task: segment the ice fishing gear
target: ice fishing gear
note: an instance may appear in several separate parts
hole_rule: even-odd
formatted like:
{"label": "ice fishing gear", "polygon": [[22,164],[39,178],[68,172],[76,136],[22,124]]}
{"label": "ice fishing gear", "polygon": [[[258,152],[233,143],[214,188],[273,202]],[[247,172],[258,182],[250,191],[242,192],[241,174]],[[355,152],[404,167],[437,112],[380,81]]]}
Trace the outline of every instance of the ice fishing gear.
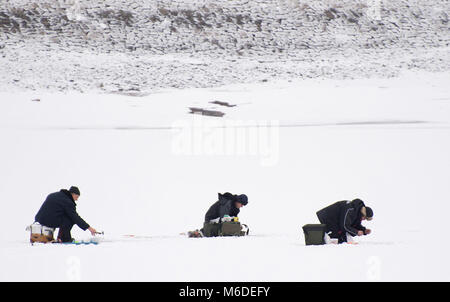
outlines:
{"label": "ice fishing gear", "polygon": [[305,240],[305,244],[308,245],[322,245],[326,243],[325,241],[325,237],[326,225],[324,224],[307,224],[302,227],[303,229]]}
{"label": "ice fishing gear", "polygon": [[228,215],[224,215],[223,219],[222,217],[220,221],[223,222],[229,222],[233,220],[234,218],[235,217],[231,217]]}
{"label": "ice fishing gear", "polygon": [[34,222],[34,223],[26,227],[26,231],[30,231],[30,243],[32,244],[37,242],[40,243],[45,243],[54,242],[54,236],[55,228],[51,228],[46,226],[44,226],[37,222]]}
{"label": "ice fishing gear", "polygon": [[59,244],[70,245],[89,245],[93,244],[94,245],[98,245],[100,242],[99,238],[93,237],[89,239],[77,240],[76,239],[70,242],[65,242]]}
{"label": "ice fishing gear", "polygon": [[[238,217],[232,217],[225,215],[221,220],[220,224],[215,221],[204,222],[203,228],[198,232],[201,232],[202,237],[207,237],[230,236],[244,236],[249,234],[249,228],[246,224],[241,224]],[[188,237],[199,237],[201,236],[196,236],[195,231],[188,232]]]}
{"label": "ice fishing gear", "polygon": [[205,222],[203,226],[203,229],[201,230],[205,238],[206,237],[214,237],[219,236],[219,232],[221,228],[222,223],[215,223]]}
{"label": "ice fishing gear", "polygon": [[218,233],[218,236],[242,236],[241,231],[242,231],[242,227],[240,223],[232,220],[230,221],[226,221],[222,223]]}

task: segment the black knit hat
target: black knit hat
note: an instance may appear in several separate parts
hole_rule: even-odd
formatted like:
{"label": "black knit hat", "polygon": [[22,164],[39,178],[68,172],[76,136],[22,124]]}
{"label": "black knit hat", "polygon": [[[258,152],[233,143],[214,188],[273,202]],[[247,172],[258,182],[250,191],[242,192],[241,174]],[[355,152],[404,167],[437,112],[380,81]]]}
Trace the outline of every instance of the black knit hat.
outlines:
{"label": "black knit hat", "polygon": [[71,186],[69,190],[70,193],[75,194],[79,196],[80,196],[80,189],[79,191],[78,187],[74,186]]}
{"label": "black knit hat", "polygon": [[366,217],[371,218],[373,217],[373,211],[370,207],[366,207]]}
{"label": "black knit hat", "polygon": [[245,206],[246,205],[248,204],[248,197],[244,194],[240,194],[242,195],[238,195],[236,199],[236,201],[240,203]]}

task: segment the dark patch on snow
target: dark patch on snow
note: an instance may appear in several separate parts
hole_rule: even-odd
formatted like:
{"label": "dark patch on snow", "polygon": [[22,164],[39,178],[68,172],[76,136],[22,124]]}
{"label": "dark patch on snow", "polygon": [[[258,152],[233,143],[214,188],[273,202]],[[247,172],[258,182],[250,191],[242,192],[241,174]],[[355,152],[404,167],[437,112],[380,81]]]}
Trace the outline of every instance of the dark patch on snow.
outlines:
{"label": "dark patch on snow", "polygon": [[190,110],[192,110],[188,113],[193,114],[197,114],[209,116],[218,117],[222,117],[226,114],[225,113],[218,111],[205,109],[194,107],[189,107]]}
{"label": "dark patch on snow", "polygon": [[212,101],[208,103],[215,104],[222,106],[229,107],[234,107],[238,105],[234,104],[229,104],[228,102],[216,101]]}

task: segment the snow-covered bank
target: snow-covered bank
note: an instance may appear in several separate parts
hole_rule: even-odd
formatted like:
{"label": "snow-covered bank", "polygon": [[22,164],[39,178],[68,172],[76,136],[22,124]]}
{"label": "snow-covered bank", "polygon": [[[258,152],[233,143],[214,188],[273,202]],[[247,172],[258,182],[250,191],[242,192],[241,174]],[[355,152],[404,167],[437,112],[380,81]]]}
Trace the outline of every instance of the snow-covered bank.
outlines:
{"label": "snow-covered bank", "polygon": [[111,53],[103,54],[90,51],[72,52],[32,45],[25,43],[10,48],[2,58],[0,54],[0,90],[13,92],[46,90],[54,92],[115,93],[133,96],[143,96],[166,89],[207,88],[233,84],[316,78],[347,79],[390,77],[396,77],[408,71],[421,71],[444,72],[450,70],[449,47],[406,49],[397,48],[393,49],[361,50],[348,49],[306,50],[293,51],[288,55],[238,56],[209,57],[202,54],[193,55],[177,54],[162,55],[119,53]]}
{"label": "snow-covered bank", "polygon": [[291,79],[327,78],[350,79],[397,76],[408,70],[450,71],[448,10],[450,2],[443,0],[406,0],[402,1],[364,0],[331,0],[313,1],[267,0],[199,1],[195,0],[159,1],[136,0],[130,1],[113,0],[94,2],[85,0],[15,1],[3,1],[0,5],[0,91],[39,91],[43,89],[55,92],[77,91],[82,92],[111,92],[140,96],[163,89],[219,87],[223,85]]}
{"label": "snow-covered bank", "polygon": [[[448,281],[449,245],[444,235],[450,190],[448,183],[450,176],[450,105],[449,74],[420,72],[393,79],[280,81],[271,83],[245,84],[205,89],[167,90],[140,98],[107,94],[54,94],[46,92],[0,93],[0,191],[2,196],[0,218],[0,280],[173,281],[263,281]],[[78,206],[79,213],[93,226],[105,231],[108,241],[96,246],[29,246],[25,230],[47,194],[71,185],[78,185],[82,193]],[[277,121],[279,126],[268,142],[277,146],[273,165],[261,165],[262,148],[253,154],[181,154],[174,152],[173,143],[180,133],[175,126],[200,120],[208,142],[222,133],[213,131],[207,126],[222,127],[226,121]],[[317,222],[314,212],[332,202],[358,197],[374,208],[375,220],[368,224],[374,233],[359,239],[360,245],[305,247],[301,230],[301,225]],[[205,212],[219,192],[247,193],[250,199],[240,216],[255,235],[245,238],[186,239],[176,234],[200,226]],[[224,119],[186,114],[190,106],[221,110],[226,113]],[[153,235],[157,238],[123,240],[122,234]],[[216,259],[236,259],[232,269],[227,269]],[[239,105],[229,108],[208,103],[214,99]],[[73,235],[79,239],[88,236],[75,227]]]}

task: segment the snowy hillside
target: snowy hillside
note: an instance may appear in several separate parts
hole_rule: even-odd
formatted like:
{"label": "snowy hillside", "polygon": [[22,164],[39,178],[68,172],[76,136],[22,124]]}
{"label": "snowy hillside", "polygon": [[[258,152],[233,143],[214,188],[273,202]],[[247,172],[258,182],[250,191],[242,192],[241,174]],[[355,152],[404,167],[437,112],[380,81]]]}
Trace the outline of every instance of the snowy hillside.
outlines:
{"label": "snowy hillside", "polygon": [[444,0],[366,1],[342,0],[305,1],[283,0],[266,0],[200,1],[194,0],[158,1],[133,0],[129,1],[111,0],[96,2],[84,0],[34,1],[8,0],[0,2],[0,88],[12,91],[44,89],[55,91],[75,90],[81,92],[114,92],[131,95],[140,95],[166,88],[215,87],[226,84],[284,79],[325,77],[342,78],[393,77],[406,70],[448,71],[450,67],[449,56],[449,2]]}
{"label": "snowy hillside", "polygon": [[[89,1],[85,0],[0,0],[0,281],[450,281],[449,241],[445,238],[450,195],[450,103],[449,0],[362,1],[232,0]],[[106,233],[100,245],[29,245],[29,234],[25,231],[48,194],[75,185],[82,191],[76,210],[93,227]],[[338,200],[360,198],[374,209],[374,220],[365,223],[374,233],[356,239],[358,244],[306,246],[301,226],[318,222],[315,212]],[[189,239],[179,233],[200,228],[208,207],[217,200],[217,193],[247,193],[250,201],[238,217],[250,227],[250,237]],[[71,235],[79,240],[91,237],[75,226]],[[216,113],[216,117],[188,114],[191,109]]]}

